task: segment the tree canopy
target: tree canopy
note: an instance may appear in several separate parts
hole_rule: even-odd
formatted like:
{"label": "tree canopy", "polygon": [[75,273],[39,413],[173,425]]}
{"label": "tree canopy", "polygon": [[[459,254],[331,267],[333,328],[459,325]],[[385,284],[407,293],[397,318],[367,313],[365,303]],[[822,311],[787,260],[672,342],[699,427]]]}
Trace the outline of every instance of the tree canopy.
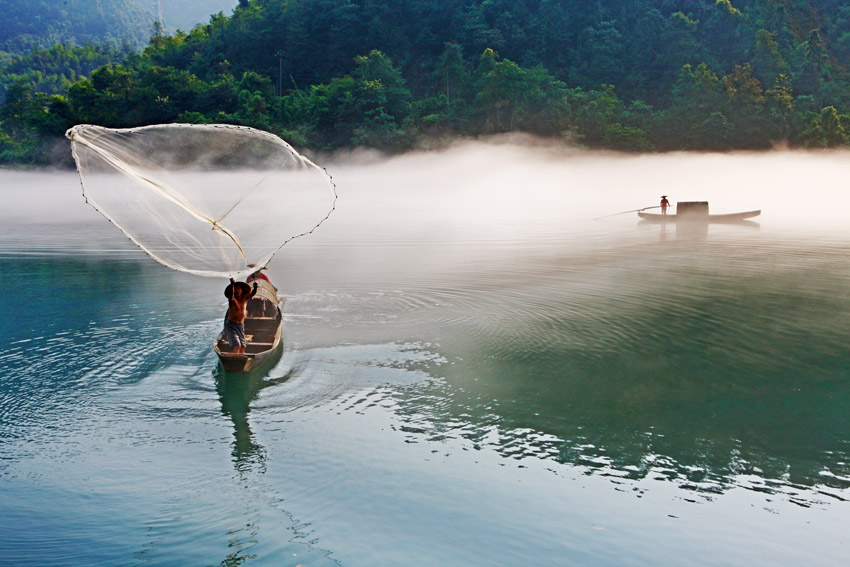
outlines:
{"label": "tree canopy", "polygon": [[238,123],[270,130],[303,147],[326,150],[361,145],[399,152],[428,140],[521,131],[594,147],[633,151],[764,149],[777,144],[824,148],[847,144],[850,105],[850,8],[838,0],[776,1],[736,0],[329,0],[239,0],[231,14],[216,13],[204,24],[170,34],[156,28],[144,51],[74,75],[49,85],[31,73],[47,51],[34,52],[12,72],[8,62],[1,67],[7,97],[0,114],[0,157],[31,155],[13,145],[39,147],[33,138],[57,135],[63,126],[86,121],[108,126],[132,126],[170,121]]}

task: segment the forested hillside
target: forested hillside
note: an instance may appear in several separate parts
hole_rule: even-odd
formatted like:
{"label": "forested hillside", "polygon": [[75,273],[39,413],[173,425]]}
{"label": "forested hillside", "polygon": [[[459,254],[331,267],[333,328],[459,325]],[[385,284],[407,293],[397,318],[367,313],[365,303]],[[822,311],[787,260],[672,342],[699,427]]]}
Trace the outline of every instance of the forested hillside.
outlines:
{"label": "forested hillside", "polygon": [[120,127],[173,121],[241,123],[273,131],[304,148],[327,149],[363,145],[394,152],[441,139],[522,131],[587,146],[632,151],[764,149],[777,144],[826,148],[849,143],[844,127],[850,118],[850,5],[834,0],[241,0],[232,15],[213,16],[208,24],[174,34],[155,33],[145,51],[71,85],[63,95],[44,96],[35,89],[8,92],[0,116],[5,137],[0,142],[0,160],[39,159],[40,142],[78,121]]}
{"label": "forested hillside", "polygon": [[3,15],[3,24],[0,28],[0,50],[9,53],[22,53],[34,48],[48,49],[58,43],[80,45],[88,43],[107,44],[113,47],[128,46],[139,49],[145,46],[151,34],[153,25],[161,16],[164,30],[191,29],[197,24],[205,24],[211,15],[220,12],[230,14],[239,0],[157,0],[136,0],[0,0],[0,11]]}
{"label": "forested hillside", "polygon": [[[210,14],[224,11],[231,13],[238,0],[160,0],[158,8],[155,0],[129,0],[97,2],[26,0],[0,0],[0,6],[5,16],[4,25],[0,30],[0,103],[2,103],[6,89],[18,82],[18,89],[25,86],[44,94],[64,94],[72,83],[89,76],[94,69],[110,63],[121,63],[128,54],[142,50],[148,43],[150,35],[168,30],[187,29],[208,22]],[[164,25],[161,31],[154,24],[161,15]]]}
{"label": "forested hillside", "polygon": [[48,48],[58,43],[72,43],[78,45],[86,43],[106,43],[116,47],[126,44],[133,46],[141,46],[149,36],[155,18],[152,3],[145,0],[0,0],[0,12],[3,16],[3,24],[0,28],[0,51],[14,53],[36,48]]}

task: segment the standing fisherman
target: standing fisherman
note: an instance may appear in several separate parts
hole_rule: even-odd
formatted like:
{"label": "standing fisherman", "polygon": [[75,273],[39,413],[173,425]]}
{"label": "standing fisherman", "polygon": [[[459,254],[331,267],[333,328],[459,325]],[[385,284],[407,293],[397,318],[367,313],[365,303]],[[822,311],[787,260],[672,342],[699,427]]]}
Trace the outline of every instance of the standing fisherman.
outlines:
{"label": "standing fisherman", "polygon": [[668,200],[666,195],[662,195],[660,204],[661,210],[661,214],[666,216],[667,212],[666,211],[670,204]]}
{"label": "standing fisherman", "polygon": [[244,326],[244,322],[246,317],[246,307],[247,301],[253,297],[257,291],[257,281],[254,282],[253,288],[244,282],[236,282],[231,276],[230,283],[224,292],[229,301],[229,305],[224,322],[224,330],[229,344],[232,348],[234,353],[244,353],[246,345]]}

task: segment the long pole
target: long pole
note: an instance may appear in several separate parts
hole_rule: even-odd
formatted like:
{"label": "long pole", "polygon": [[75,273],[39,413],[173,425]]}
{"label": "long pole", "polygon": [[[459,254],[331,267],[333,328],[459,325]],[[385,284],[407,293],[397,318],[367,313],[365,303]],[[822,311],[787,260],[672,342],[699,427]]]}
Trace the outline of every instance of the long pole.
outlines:
{"label": "long pole", "polygon": [[598,217],[592,220],[597,220],[614,216],[635,212],[643,211],[648,209],[661,208],[659,204],[658,206],[654,206],[646,207],[639,209],[631,210],[604,216]]}

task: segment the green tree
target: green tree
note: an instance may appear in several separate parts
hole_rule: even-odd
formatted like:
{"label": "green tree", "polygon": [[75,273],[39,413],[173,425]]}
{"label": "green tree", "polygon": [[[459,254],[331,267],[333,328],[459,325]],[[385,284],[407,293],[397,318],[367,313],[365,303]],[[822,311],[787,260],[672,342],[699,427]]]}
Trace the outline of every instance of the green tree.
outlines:
{"label": "green tree", "polygon": [[823,109],[820,118],[820,126],[823,133],[824,140],[827,147],[833,147],[841,145],[847,145],[848,141],[848,136],[843,126],[836,107],[830,106]]}
{"label": "green tree", "polygon": [[836,108],[830,106],[822,109],[820,113],[811,120],[808,131],[803,135],[803,144],[809,147],[830,148],[840,146],[847,145],[849,140],[846,132],[842,124],[841,119]]}
{"label": "green tree", "polygon": [[346,145],[363,145],[389,150],[396,144],[403,146],[409,144],[406,127],[410,105],[410,94],[400,73],[385,55],[373,50],[369,55],[356,57],[354,73],[341,78],[335,78],[326,84],[313,86],[306,95],[302,93],[292,93],[284,98],[282,114],[288,118],[285,126],[309,132],[323,147],[334,148]]}
{"label": "green tree", "polygon": [[526,69],[509,60],[497,60],[496,53],[489,49],[482,54],[473,85],[476,93],[475,104],[478,113],[482,133],[491,134],[517,130],[546,135],[556,135],[566,127],[566,115],[562,107],[563,95],[567,85],[555,79],[543,68]]}
{"label": "green tree", "polygon": [[713,112],[698,126],[697,133],[697,144],[702,149],[716,151],[720,151],[725,150],[734,145],[735,128],[721,112]]}
{"label": "green tree", "polygon": [[452,91],[458,92],[465,85],[468,79],[461,46],[456,43],[447,42],[442,55],[440,65],[441,78],[445,86],[445,99],[446,105],[450,110],[452,103]]}
{"label": "green tree", "polygon": [[826,65],[829,57],[819,30],[815,29],[810,32],[806,40],[797,46],[795,50],[796,68],[794,72],[794,91],[805,95],[814,94],[818,92]]}
{"label": "green tree", "polygon": [[756,32],[755,47],[755,52],[751,64],[754,70],[754,75],[764,84],[772,84],[779,75],[788,73],[788,65],[780,51],[780,46],[776,38],[776,33],[764,29],[760,29]]}
{"label": "green tree", "polygon": [[712,113],[723,107],[723,96],[720,79],[706,64],[702,63],[695,67],[688,65],[683,66],[673,90],[673,103],[665,119],[668,136],[661,146],[664,149],[696,149],[700,148],[698,127],[705,122]]}
{"label": "green tree", "polygon": [[4,96],[4,104],[0,109],[0,118],[6,124],[21,128],[26,122],[27,116],[32,112],[34,104],[33,93],[33,87],[26,81],[20,80],[7,87]]}
{"label": "green tree", "polygon": [[763,134],[766,127],[764,112],[766,100],[761,83],[753,74],[753,68],[748,63],[734,67],[729,74],[721,79],[726,98],[724,106],[727,118],[734,124],[736,139],[730,147],[751,149],[765,147],[770,144]]}
{"label": "green tree", "polygon": [[377,50],[373,50],[366,56],[360,56],[355,59],[356,67],[354,73],[355,78],[370,91],[374,90],[382,101],[383,111],[395,121],[398,122],[404,119],[409,111],[410,98],[411,94],[406,86],[406,82],[401,73],[393,64],[389,57]]}
{"label": "green tree", "polygon": [[765,92],[766,101],[765,112],[766,116],[767,136],[771,143],[786,141],[791,137],[794,118],[794,99],[791,84],[791,79],[788,75],[780,74],[775,80],[772,87]]}

